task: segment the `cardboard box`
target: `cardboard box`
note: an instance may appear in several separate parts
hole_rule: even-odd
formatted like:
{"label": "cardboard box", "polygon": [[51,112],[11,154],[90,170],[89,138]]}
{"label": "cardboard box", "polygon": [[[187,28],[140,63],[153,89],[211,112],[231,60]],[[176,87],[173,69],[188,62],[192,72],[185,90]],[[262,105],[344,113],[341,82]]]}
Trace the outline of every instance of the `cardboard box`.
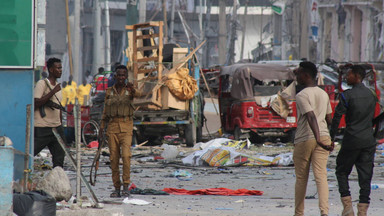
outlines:
{"label": "cardboard box", "polygon": [[170,108],[181,110],[189,110],[189,100],[184,100],[186,101],[180,100],[173,95],[169,90],[167,86],[162,86],[161,89],[162,109],[172,109]]}
{"label": "cardboard box", "polygon": [[[188,48],[173,48],[173,66],[178,65],[183,58],[188,54]],[[188,65],[189,64],[184,64],[183,67],[187,67]]]}

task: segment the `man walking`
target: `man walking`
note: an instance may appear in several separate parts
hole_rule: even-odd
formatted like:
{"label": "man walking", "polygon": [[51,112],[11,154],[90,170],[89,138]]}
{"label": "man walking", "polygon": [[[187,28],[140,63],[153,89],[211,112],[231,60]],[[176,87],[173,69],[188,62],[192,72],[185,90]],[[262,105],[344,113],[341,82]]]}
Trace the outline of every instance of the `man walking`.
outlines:
{"label": "man walking", "polygon": [[330,104],[328,93],[316,86],[317,67],[311,62],[301,62],[300,67],[296,70],[297,80],[298,84],[304,87],[296,96],[297,110],[297,128],[294,142],[295,144],[293,156],[296,177],[295,192],[295,216],[300,216],[304,215],[304,203],[310,167],[312,166],[319,196],[319,205],[321,216],[327,216],[329,210],[328,199],[329,193],[327,179],[327,172],[326,168],[329,152],[333,150],[333,144],[331,141],[327,125],[331,123],[331,116],[332,110]]}
{"label": "man walking", "polygon": [[339,103],[336,108],[331,127],[331,136],[333,140],[337,131],[341,117],[345,114],[346,127],[341,147],[336,160],[336,173],[343,209],[342,216],[350,216],[354,215],[348,181],[348,177],[352,171],[352,167],[355,165],[358,175],[358,180],[360,188],[360,193],[358,206],[358,215],[361,216],[367,215],[370,199],[371,181],[373,173],[374,161],[374,156],[376,147],[375,139],[373,135],[372,122],[374,115],[375,107],[377,99],[373,92],[362,84],[365,74],[365,69],[359,65],[352,65],[348,71],[346,76],[347,84],[353,87],[352,89],[342,92],[340,96]]}
{"label": "man walking", "polygon": [[43,149],[47,146],[52,156],[53,167],[59,166],[63,168],[65,153],[52,131],[52,128],[56,128],[60,135],[64,140],[64,134],[61,122],[61,116],[60,103],[62,98],[61,87],[57,80],[62,74],[62,67],[61,60],[56,58],[50,58],[47,62],[47,66],[49,74],[47,78],[38,81],[34,91],[34,101],[35,105],[34,118],[34,154],[35,156]]}
{"label": "man walking", "polygon": [[[130,171],[131,146],[133,131],[133,122],[132,118],[134,110],[132,103],[133,101],[133,97],[140,95],[134,88],[131,83],[125,84],[128,74],[127,75],[128,69],[123,65],[121,65],[116,68],[115,80],[117,82],[106,90],[105,103],[101,122],[99,138],[103,138],[103,131],[106,125],[107,127],[107,131],[108,143],[110,151],[110,157],[112,173],[112,178],[115,189],[111,194],[110,197],[119,197],[122,195],[125,197],[129,197]],[[119,160],[121,156],[123,163],[123,191],[120,195],[121,184],[119,166]]]}

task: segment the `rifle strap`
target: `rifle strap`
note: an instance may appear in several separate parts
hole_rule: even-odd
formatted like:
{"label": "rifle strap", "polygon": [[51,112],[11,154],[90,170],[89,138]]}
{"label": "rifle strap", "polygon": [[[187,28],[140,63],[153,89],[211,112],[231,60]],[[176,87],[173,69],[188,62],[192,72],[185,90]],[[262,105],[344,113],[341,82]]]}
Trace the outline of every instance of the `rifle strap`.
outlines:
{"label": "rifle strap", "polygon": [[[53,90],[50,85],[49,82],[49,81],[47,78],[45,79],[44,80],[46,84],[46,85],[50,90],[51,92]],[[61,105],[61,101],[57,98],[56,93],[54,95],[57,100],[60,107],[63,108],[65,108]]]}

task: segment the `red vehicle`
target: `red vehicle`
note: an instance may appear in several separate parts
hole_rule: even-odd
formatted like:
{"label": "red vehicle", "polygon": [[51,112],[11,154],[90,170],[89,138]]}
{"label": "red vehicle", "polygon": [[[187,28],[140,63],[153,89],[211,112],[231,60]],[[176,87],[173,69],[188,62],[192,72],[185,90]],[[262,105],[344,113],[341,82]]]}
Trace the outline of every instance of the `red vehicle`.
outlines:
{"label": "red vehicle", "polygon": [[295,76],[292,70],[285,66],[280,65],[247,63],[248,64],[236,64],[222,68],[220,74],[219,93],[218,93],[221,123],[223,129],[227,132],[233,133],[235,139],[239,139],[249,137],[255,142],[260,142],[266,137],[276,138],[279,137],[283,142],[292,141],[296,127],[296,104],[294,100],[295,94],[295,87],[294,82]]}

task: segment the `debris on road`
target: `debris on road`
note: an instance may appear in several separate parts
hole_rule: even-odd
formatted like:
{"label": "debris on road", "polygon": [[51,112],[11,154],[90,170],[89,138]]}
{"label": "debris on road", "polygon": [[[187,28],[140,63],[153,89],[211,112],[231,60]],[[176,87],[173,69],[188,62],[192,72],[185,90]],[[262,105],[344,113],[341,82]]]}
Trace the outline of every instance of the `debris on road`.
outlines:
{"label": "debris on road", "polygon": [[255,195],[260,196],[264,193],[263,191],[255,190],[241,189],[233,190],[226,188],[211,188],[195,190],[178,189],[174,188],[165,188],[162,190],[170,194],[177,195],[211,195],[232,196],[250,196]]}

